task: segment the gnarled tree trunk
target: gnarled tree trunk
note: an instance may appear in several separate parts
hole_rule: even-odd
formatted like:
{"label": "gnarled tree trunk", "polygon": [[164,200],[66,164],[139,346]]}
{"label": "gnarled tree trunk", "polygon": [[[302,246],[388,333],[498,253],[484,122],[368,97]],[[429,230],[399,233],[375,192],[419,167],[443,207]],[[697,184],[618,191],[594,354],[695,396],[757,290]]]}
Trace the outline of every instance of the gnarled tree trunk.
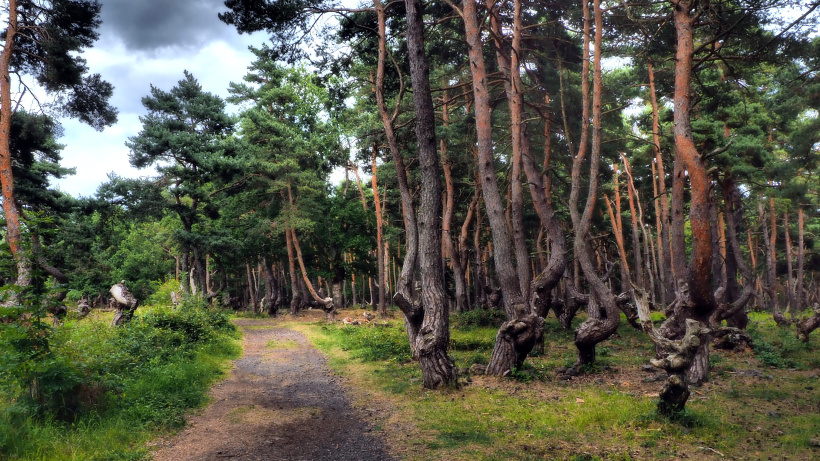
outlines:
{"label": "gnarled tree trunk", "polygon": [[138,305],[138,301],[128,289],[125,284],[125,280],[112,286],[109,291],[112,296],[115,310],[114,318],[112,319],[111,326],[117,326],[128,322],[131,320]]}

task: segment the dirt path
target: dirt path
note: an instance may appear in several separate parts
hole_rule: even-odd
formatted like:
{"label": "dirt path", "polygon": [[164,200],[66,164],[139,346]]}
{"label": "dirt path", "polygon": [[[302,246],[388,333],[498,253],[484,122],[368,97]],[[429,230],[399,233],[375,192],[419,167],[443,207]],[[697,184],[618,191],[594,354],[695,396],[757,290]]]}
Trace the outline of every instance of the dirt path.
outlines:
{"label": "dirt path", "polygon": [[384,444],[352,408],[339,379],[330,373],[324,356],[309,344],[301,333],[277,327],[271,320],[239,319],[237,323],[245,333],[245,355],[236,361],[230,377],[216,386],[212,392],[213,403],[200,413],[191,417],[185,430],[162,445],[154,454],[154,461],[201,460],[363,460],[395,460],[386,451]]}

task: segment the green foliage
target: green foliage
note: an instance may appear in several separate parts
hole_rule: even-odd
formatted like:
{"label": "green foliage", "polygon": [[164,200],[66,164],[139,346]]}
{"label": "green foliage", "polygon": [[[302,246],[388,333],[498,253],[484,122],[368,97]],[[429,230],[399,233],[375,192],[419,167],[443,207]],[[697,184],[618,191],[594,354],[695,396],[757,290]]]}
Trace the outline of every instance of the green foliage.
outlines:
{"label": "green foliage", "polygon": [[74,453],[75,459],[140,459],[144,452],[144,440],[157,428],[179,428],[185,411],[206,402],[208,384],[221,375],[223,362],[238,355],[239,349],[235,343],[235,329],[226,312],[206,308],[199,301],[185,303],[178,309],[157,308],[138,315],[129,323],[117,328],[108,327],[108,319],[87,319],[50,329],[39,322],[26,323],[26,317],[2,326],[0,341],[0,403],[0,458],[43,460],[61,459],[67,453]]}
{"label": "green foliage", "polygon": [[503,310],[491,309],[475,309],[455,314],[451,316],[451,323],[455,326],[464,328],[467,327],[488,326],[499,327],[506,319],[506,315]]}
{"label": "green foliage", "polygon": [[181,283],[173,278],[171,278],[163,282],[155,281],[152,285],[153,292],[146,300],[144,304],[158,306],[166,306],[171,304],[171,292],[180,292],[181,288]]}

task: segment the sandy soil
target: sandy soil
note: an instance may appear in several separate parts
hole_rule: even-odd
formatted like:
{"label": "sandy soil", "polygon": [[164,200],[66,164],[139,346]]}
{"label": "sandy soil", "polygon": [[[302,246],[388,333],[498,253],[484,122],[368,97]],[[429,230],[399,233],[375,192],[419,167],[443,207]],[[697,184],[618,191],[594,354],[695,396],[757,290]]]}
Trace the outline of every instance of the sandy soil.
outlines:
{"label": "sandy soil", "polygon": [[339,378],[330,373],[324,356],[310,345],[300,333],[278,327],[270,319],[238,319],[237,323],[245,334],[245,355],[235,362],[230,376],[212,390],[213,403],[199,413],[190,417],[187,428],[171,439],[158,443],[160,448],[154,454],[154,461],[201,460],[286,460],[290,461],[337,460],[395,460],[386,451],[385,444],[372,430],[369,424],[352,407]]}

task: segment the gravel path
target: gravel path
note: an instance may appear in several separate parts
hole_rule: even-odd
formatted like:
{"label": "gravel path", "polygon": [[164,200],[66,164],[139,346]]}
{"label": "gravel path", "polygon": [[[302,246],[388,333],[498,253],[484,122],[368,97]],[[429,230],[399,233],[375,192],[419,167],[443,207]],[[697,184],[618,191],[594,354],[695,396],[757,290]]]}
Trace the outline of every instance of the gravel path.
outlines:
{"label": "gravel path", "polygon": [[387,453],[385,445],[351,406],[340,380],[329,372],[324,355],[310,345],[301,333],[277,327],[272,320],[240,319],[235,321],[245,334],[245,355],[236,361],[230,377],[215,386],[212,392],[213,403],[200,413],[191,417],[185,430],[162,445],[154,454],[154,461],[201,460],[286,460],[290,461],[345,460],[375,461],[397,459]]}

